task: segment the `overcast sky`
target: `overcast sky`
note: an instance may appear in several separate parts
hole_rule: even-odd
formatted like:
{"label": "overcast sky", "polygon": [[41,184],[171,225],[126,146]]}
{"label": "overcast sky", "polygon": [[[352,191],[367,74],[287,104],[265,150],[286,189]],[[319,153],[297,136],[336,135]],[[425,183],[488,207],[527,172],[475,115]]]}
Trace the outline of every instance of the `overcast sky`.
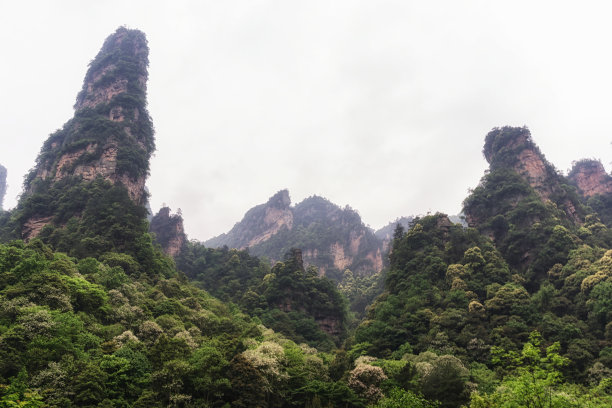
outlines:
{"label": "overcast sky", "polygon": [[279,189],[288,188],[295,204],[314,193],[357,210],[368,225],[377,229],[397,217],[438,211],[457,214],[469,188],[475,187],[487,166],[481,152],[486,132],[498,125],[528,126],[541,150],[557,168],[566,172],[572,161],[586,157],[601,159],[609,172],[612,153],[612,51],[611,4],[607,1],[329,1],[227,1],[17,1],[0,0],[0,139],[0,163],[7,167],[9,187],[4,207],[14,207],[25,174],[32,166],[45,138],[74,115],[72,107],[91,59],[97,54],[105,38],[122,25],[145,31],[150,49],[148,105],[156,130],[156,149],[148,182],[154,212],[164,203],[174,210],[181,208],[189,238],[203,240],[229,230],[252,206],[264,202]]}

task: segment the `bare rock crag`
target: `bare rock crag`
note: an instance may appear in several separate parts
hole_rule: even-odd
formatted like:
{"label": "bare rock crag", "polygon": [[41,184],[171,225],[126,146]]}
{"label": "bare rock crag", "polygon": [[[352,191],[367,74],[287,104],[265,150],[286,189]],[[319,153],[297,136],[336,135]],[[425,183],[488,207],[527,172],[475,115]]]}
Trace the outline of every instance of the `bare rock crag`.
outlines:
{"label": "bare rock crag", "polygon": [[602,163],[597,160],[587,160],[589,159],[576,162],[568,175],[569,181],[578,188],[579,191],[586,199],[596,195],[606,195],[612,193],[612,177],[606,172]]}
{"label": "bare rock crag", "polygon": [[320,275],[334,274],[339,276],[347,268],[359,275],[368,275],[381,271],[383,267],[383,242],[377,238],[372,230],[365,226],[356,212],[348,207],[341,208],[321,197],[313,196],[292,207],[288,190],[281,190],[269,199],[267,203],[256,206],[249,210],[240,222],[236,224],[229,232],[204,242],[207,247],[226,247],[242,249],[248,248],[251,254],[267,257],[273,261],[278,261],[290,247],[301,248],[305,265],[318,267]]}
{"label": "bare rock crag", "polygon": [[166,207],[162,207],[159,211],[152,219],[150,223],[150,231],[155,234],[155,241],[160,244],[164,252],[175,259],[180,253],[187,240],[184,230],[184,226],[182,216],[179,214],[170,215],[170,208]]}
{"label": "bare rock crag", "polygon": [[[146,202],[145,182],[148,174],[149,158],[154,150],[153,127],[146,108],[146,90],[148,59],[148,47],[146,38],[142,32],[121,27],[105,41],[101,50],[90,64],[81,90],[76,99],[74,117],[59,130],[52,134],[44,144],[35,167],[25,179],[25,196],[39,192],[42,184],[45,188],[68,179],[87,182],[100,178],[115,185],[123,185],[133,202],[140,205]],[[53,218],[33,216],[23,222],[22,235],[26,240],[36,236],[45,223],[51,223]]]}

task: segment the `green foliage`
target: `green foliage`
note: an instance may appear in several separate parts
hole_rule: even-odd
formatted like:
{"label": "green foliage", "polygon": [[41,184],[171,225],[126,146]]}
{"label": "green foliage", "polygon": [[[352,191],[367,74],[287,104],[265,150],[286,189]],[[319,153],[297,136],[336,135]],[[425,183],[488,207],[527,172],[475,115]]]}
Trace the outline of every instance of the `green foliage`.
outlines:
{"label": "green foliage", "polygon": [[[348,206],[342,208],[319,196],[311,196],[292,208],[288,204],[288,192],[286,190],[278,193],[265,204],[258,205],[247,212],[242,220],[228,233],[207,241],[206,246],[219,247],[225,245],[236,248],[247,247],[251,254],[276,260],[282,260],[287,252],[294,248],[302,249],[304,254],[308,253],[308,262],[325,271],[325,276],[335,281],[341,281],[343,272],[335,264],[331,246],[342,245],[346,254],[350,252],[353,262],[346,266],[358,275],[370,275],[375,269],[375,264],[366,256],[381,249],[379,240],[370,229],[364,225],[358,213]],[[264,241],[253,244],[252,241],[271,227],[265,223],[267,211],[271,209],[291,217],[292,223],[291,229],[284,225],[273,235]],[[359,244],[356,248],[349,248],[350,242]]]}
{"label": "green foliage", "polygon": [[555,343],[542,350],[542,339],[538,332],[533,332],[530,336],[530,341],[526,343],[520,353],[514,352],[507,353],[500,349],[495,351],[493,361],[504,365],[504,371],[511,370],[494,392],[488,394],[472,393],[470,407],[474,408],[487,407],[518,407],[522,406],[545,407],[604,407],[612,401],[612,396],[609,392],[600,393],[598,389],[590,390],[580,389],[562,383],[561,369],[568,364],[569,360],[559,355],[560,347],[559,343]]}
{"label": "green foliage", "polygon": [[[0,284],[0,400],[3,406],[149,406],[190,403],[219,406],[238,400],[251,401],[247,389],[238,388],[237,377],[233,374],[238,368],[230,363],[241,356],[248,344],[260,344],[253,349],[268,359],[267,342],[272,341],[285,351],[273,358],[291,355],[290,366],[259,365],[256,355],[245,354],[256,378],[264,378],[264,406],[279,406],[284,400],[273,399],[271,391],[283,386],[282,393],[297,404],[311,402],[318,394],[304,392],[292,394],[288,384],[299,384],[299,389],[307,390],[311,381],[324,381],[323,389],[332,390],[319,398],[328,401],[343,401],[349,397],[336,394],[337,388],[327,381],[327,366],[314,349],[301,348],[279,335],[250,323],[245,316],[181,280],[159,276],[153,281],[148,274],[124,273],[122,269],[146,270],[145,266],[126,254],[115,253],[104,257],[104,264],[92,258],[77,260],[52,251],[38,239],[26,245],[20,242],[0,246],[0,266],[3,272]],[[273,380],[277,369],[280,381]],[[265,331],[264,341],[258,340]]]}
{"label": "green foliage", "polygon": [[416,408],[433,408],[441,406],[438,403],[429,401],[426,399],[417,395],[410,391],[399,388],[393,388],[389,393],[389,395],[381,399],[374,407],[377,408],[403,408],[407,407]]}
{"label": "green foliage", "polygon": [[212,294],[223,300],[235,302],[246,314],[258,317],[267,326],[282,333],[298,342],[304,342],[328,351],[342,340],[345,334],[347,319],[346,302],[333,283],[325,278],[321,278],[311,271],[305,271],[301,262],[301,256],[294,252],[287,254],[284,262],[279,262],[271,270],[268,265],[244,251],[206,248],[194,242],[187,244],[177,259],[178,268]]}

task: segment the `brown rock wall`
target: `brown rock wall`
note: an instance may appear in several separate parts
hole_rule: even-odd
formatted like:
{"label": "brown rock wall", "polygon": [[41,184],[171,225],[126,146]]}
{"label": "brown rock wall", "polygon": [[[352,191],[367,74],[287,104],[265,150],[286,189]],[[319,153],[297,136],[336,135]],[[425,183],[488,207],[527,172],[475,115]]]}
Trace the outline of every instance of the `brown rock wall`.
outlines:
{"label": "brown rock wall", "polygon": [[576,185],[583,196],[588,198],[598,194],[603,195],[612,193],[612,177],[607,174],[601,162],[593,160],[589,161],[577,162],[568,177],[573,184]]}

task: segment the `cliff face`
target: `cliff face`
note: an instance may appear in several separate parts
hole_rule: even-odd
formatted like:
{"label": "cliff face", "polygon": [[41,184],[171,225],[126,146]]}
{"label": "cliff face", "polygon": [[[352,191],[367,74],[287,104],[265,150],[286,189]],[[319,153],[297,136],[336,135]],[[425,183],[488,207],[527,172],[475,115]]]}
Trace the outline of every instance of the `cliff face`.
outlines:
{"label": "cliff face", "polygon": [[306,265],[316,266],[321,274],[339,279],[343,271],[348,268],[358,274],[367,275],[380,271],[383,266],[382,242],[362,222],[358,214],[348,207],[343,209],[323,198],[314,196],[307,199],[293,207],[291,205],[288,190],[282,190],[272,197],[266,204],[258,205],[247,212],[242,221],[236,224],[230,232],[206,241],[205,245],[211,247],[225,246],[242,249],[248,247],[251,254],[269,257],[272,260],[279,260],[292,247],[302,249],[303,259]]}
{"label": "cliff face", "polygon": [[179,255],[187,240],[184,230],[183,220],[180,214],[171,215],[169,207],[162,207],[159,211],[152,219],[150,223],[150,232],[154,233],[156,243],[160,244],[165,253],[173,258]]}
{"label": "cliff face", "polygon": [[612,177],[608,174],[606,172],[601,162],[596,160],[582,160],[575,163],[571,171],[568,175],[569,181],[578,188],[579,191],[586,199],[596,195],[607,195],[612,193]]}
{"label": "cliff face", "polygon": [[[72,185],[78,182],[91,182],[100,178],[114,185],[124,186],[134,204],[140,205],[146,203],[145,182],[148,173],[149,159],[154,149],[153,128],[146,107],[146,89],[148,58],[148,46],[144,34],[136,30],[121,28],[107,38],[102,48],[90,65],[81,91],[77,97],[74,117],[65,124],[63,128],[52,134],[44,144],[35,167],[25,179],[25,197],[47,192],[59,185]],[[26,239],[36,236],[44,225],[53,222],[49,215],[30,214],[23,222],[22,236]]]}
{"label": "cliff face", "polygon": [[[531,133],[526,127],[520,128],[504,127],[493,129],[486,137],[483,153],[490,166],[490,172],[499,171],[511,171],[519,175],[538,195],[544,203],[553,203],[564,212],[567,218],[573,223],[582,223],[582,216],[578,208],[580,204],[576,197],[572,197],[564,185],[565,180],[545,158],[531,138]],[[481,224],[483,220],[479,219],[475,213],[468,208],[466,218],[470,226]],[[512,194],[511,201],[517,204],[526,196],[528,192],[515,190]],[[534,218],[533,222],[538,222]]]}
{"label": "cliff face", "polygon": [[1,165],[0,166],[0,210],[4,209],[3,208],[3,202],[6,192],[6,183],[7,171],[5,167]]}
{"label": "cliff face", "polygon": [[203,243],[208,247],[219,247],[226,246],[240,249],[249,248],[267,240],[276,234],[284,227],[290,230],[293,226],[293,213],[290,207],[291,202],[288,190],[281,190],[269,199],[267,203],[256,206],[249,210],[240,222],[235,224],[229,232],[210,239]]}

